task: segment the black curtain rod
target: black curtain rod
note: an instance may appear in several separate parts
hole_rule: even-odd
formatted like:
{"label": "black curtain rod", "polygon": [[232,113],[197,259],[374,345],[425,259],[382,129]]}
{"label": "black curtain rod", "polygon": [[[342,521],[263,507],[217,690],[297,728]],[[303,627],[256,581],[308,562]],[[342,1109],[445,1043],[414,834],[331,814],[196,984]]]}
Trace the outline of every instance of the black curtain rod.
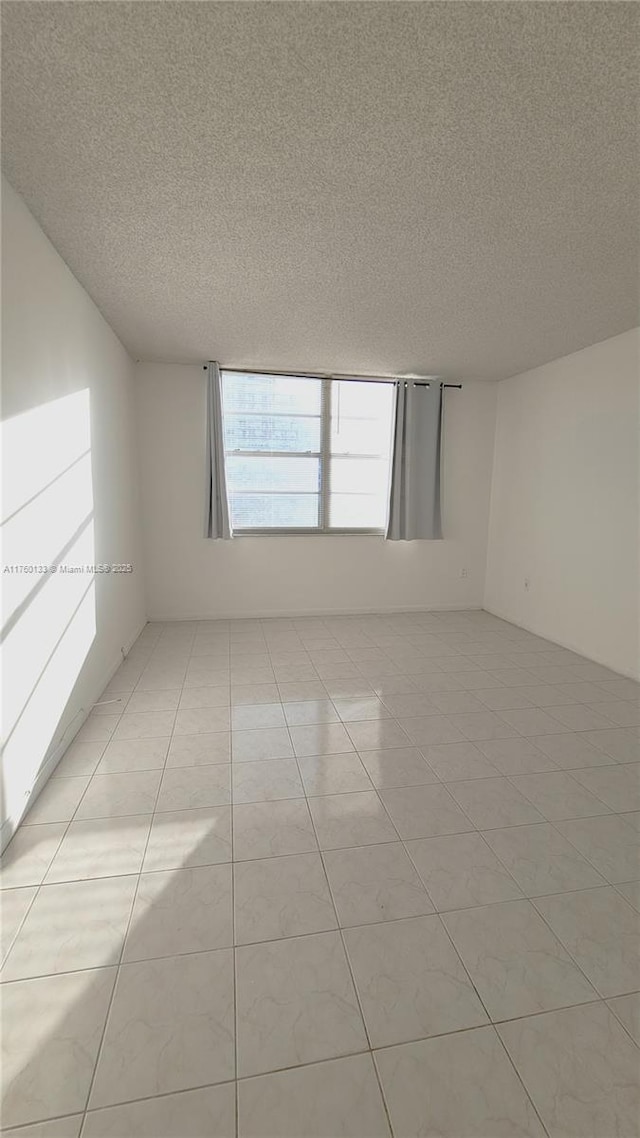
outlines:
{"label": "black curtain rod", "polygon": [[[284,377],[293,376],[297,378],[306,378],[322,380],[326,379],[345,382],[374,382],[386,384],[411,383],[420,387],[431,387],[431,382],[415,380],[408,378],[397,377],[357,376],[344,376],[327,373],[288,372],[272,371],[259,371],[255,369],[233,368],[220,367],[220,371],[227,371],[239,374],[247,374]],[[441,387],[449,389],[462,389],[462,384],[443,383]],[[208,365],[204,364],[202,369],[207,371]]]}

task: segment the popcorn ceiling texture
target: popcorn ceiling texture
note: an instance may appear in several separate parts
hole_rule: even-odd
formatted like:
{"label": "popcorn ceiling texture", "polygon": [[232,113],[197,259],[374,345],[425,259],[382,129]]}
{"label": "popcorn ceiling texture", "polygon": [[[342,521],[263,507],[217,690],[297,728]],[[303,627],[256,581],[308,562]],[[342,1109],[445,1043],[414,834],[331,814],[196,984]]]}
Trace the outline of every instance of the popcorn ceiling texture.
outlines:
{"label": "popcorn ceiling texture", "polygon": [[187,362],[216,357],[228,365],[366,372],[439,372],[448,377],[502,378],[621,332],[637,322],[638,161],[635,137],[637,5],[624,3],[362,3],[38,2],[6,0],[3,4],[3,159],[7,175],[135,358]]}

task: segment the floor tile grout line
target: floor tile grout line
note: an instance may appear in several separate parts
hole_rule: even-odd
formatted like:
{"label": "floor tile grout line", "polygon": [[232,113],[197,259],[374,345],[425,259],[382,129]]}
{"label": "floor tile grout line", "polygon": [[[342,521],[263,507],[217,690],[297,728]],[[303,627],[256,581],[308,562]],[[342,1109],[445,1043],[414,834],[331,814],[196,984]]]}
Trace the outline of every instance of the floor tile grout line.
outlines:
{"label": "floor tile grout line", "polygon": [[[290,1065],[248,1075],[240,1076],[236,1079],[223,1079],[216,1082],[201,1084],[133,1099],[126,1099],[87,1111],[88,1114],[141,1102],[147,1102],[204,1089],[246,1082],[286,1072],[294,1072],[356,1056],[372,1055],[375,1059],[377,1052],[397,1049],[432,1040],[444,1039],[493,1028],[500,1034],[498,1030],[501,1026],[572,1010],[604,1006],[615,1016],[617,1022],[621,1022],[608,1006],[609,1001],[619,997],[597,998],[577,1004],[571,1004],[472,1026],[467,1026],[448,1032],[440,1032],[425,1036],[418,1036],[390,1044],[385,1044],[372,1048],[364,1048],[299,1064]],[[19,1130],[61,1118],[75,1117],[81,1112],[74,1111],[59,1115],[52,1115],[19,1125],[13,1129]],[[630,1037],[637,1050],[639,1045]]]}
{"label": "floor tile grout line", "polygon": [[612,996],[604,998],[602,1002],[605,1004],[611,1014],[613,1014],[617,1021],[624,1030],[629,1038],[636,1048],[640,1049],[640,1042],[631,1033],[630,1029],[624,1022],[616,1010],[610,1006],[615,1000],[638,994],[640,1003],[640,992],[625,994],[621,996]]}
{"label": "floor tile grout line", "polygon": [[[600,992],[593,980],[591,980],[578,960],[572,951],[565,943],[563,938],[553,928],[551,924],[545,915],[537,906],[535,898],[530,900],[535,911],[564,950],[584,977],[587,982],[590,986],[603,1001],[614,996],[606,996]],[[622,898],[620,899],[625,903],[632,913],[635,912],[632,906]],[[621,995],[632,994],[630,993],[618,993]],[[580,892],[586,892],[589,890],[584,890]]]}
{"label": "floor tile grout line", "polygon": [[[603,752],[603,757],[606,755],[607,758],[612,760],[612,764],[610,763],[604,765],[613,765],[613,769],[615,769],[615,766],[623,762],[626,762],[626,760],[621,759],[616,756],[609,755],[608,756],[606,752]],[[619,816],[620,814],[624,814],[625,812],[614,810],[611,808],[607,806],[609,805],[603,802],[603,805],[607,807],[607,811],[609,816]],[[32,901],[33,904],[33,902],[37,896],[40,888],[41,888],[44,880],[44,877],[43,880],[40,884],[36,886],[36,892]],[[554,829],[556,828],[553,824],[553,822],[549,819],[545,819],[543,820],[548,824],[552,825]],[[589,863],[589,859],[585,857],[585,855],[581,853],[583,852],[579,850],[578,851],[579,855],[582,857]],[[606,876],[605,878],[605,883],[611,885],[615,888],[616,884],[617,883],[608,882]],[[95,774],[95,768],[90,777],[88,786],[90,784]],[[571,731],[567,732],[573,735],[579,734],[579,732]],[[72,820],[70,820],[66,828],[65,833],[67,832]],[[568,768],[568,770],[587,769],[585,768]],[[562,891],[565,892],[579,892],[579,890],[569,890],[567,891]],[[479,832],[480,832],[478,827],[474,826],[474,831]],[[138,882],[142,871],[142,866],[138,875]],[[616,730],[618,727],[618,725],[614,725],[611,729]],[[587,793],[593,793],[588,790],[588,788],[582,788],[585,789]],[[63,839],[63,837],[61,837],[60,842],[57,848],[59,849],[59,846]],[[157,811],[154,807],[153,815],[155,815]],[[56,853],[54,853],[52,860],[52,861],[55,859]],[[438,778],[437,772],[434,772],[435,777]],[[597,815],[597,817],[608,816],[603,814],[604,815]],[[505,828],[501,826],[502,827],[493,827],[493,829],[501,828]],[[424,693],[426,697],[427,699],[428,697],[428,693]],[[400,839],[402,844],[404,845],[404,840]],[[594,886],[593,888],[601,887],[605,887],[603,886]],[[559,821],[567,821],[564,819],[559,819],[561,820],[556,820]],[[376,788],[376,793],[378,793],[379,788]],[[306,789],[305,791],[305,795],[308,799],[309,796],[306,795]],[[611,693],[606,692],[608,697]],[[592,797],[598,798],[597,794]],[[45,871],[45,876],[46,878],[46,874],[49,870]],[[370,682],[367,677],[367,683],[369,683]],[[165,768],[166,766],[166,758],[165,760]],[[509,781],[508,775],[507,777],[507,781]],[[157,804],[157,796],[156,798],[156,806]],[[105,744],[105,750],[107,745],[108,744]],[[556,937],[557,940],[561,939]],[[183,683],[183,689],[184,687],[184,681]],[[148,843],[148,837],[147,839],[147,845]],[[321,853],[321,857],[322,855],[322,851],[320,851]],[[324,858],[322,858],[322,859],[324,863]],[[535,902],[533,902],[534,904],[534,908],[535,906]],[[535,824],[540,824],[538,823],[532,823]],[[610,998],[615,998],[613,997],[607,997]],[[441,782],[445,780],[440,780]],[[425,758],[426,760],[426,756],[424,756]],[[506,828],[510,828],[512,827],[508,827]],[[554,936],[557,934],[553,934]],[[577,783],[577,780],[573,780],[576,781]],[[50,861],[49,866],[51,863]],[[508,870],[505,871],[509,872]],[[378,797],[380,797],[379,794]],[[618,892],[617,889],[616,892]],[[560,943],[562,943],[561,940]],[[193,644],[193,639],[192,642]],[[516,666],[518,665],[513,665]],[[329,697],[332,698],[334,697]],[[341,697],[336,697],[339,698]],[[561,734],[563,733],[558,733]],[[577,784],[580,785],[582,784]],[[86,794],[86,789],[85,792]],[[233,857],[233,852],[232,855]],[[234,939],[235,941],[235,936]],[[544,814],[543,817],[544,818]]]}
{"label": "floor tile grout line", "polygon": [[231,687],[230,698],[229,717],[230,727],[229,750],[230,768],[229,772],[230,800],[229,815],[230,819],[231,914],[232,954],[233,967],[232,972],[233,996],[233,1032],[234,1038],[233,1057],[234,1079],[234,1116],[235,1136],[239,1134],[238,1046],[238,979],[236,941],[235,869],[236,864],[235,853],[234,811],[233,803],[234,799],[233,766],[233,709],[231,703]]}
{"label": "floor tile grout line", "polygon": [[[522,897],[506,901],[455,909],[439,910],[435,909],[430,912],[350,925],[337,923],[335,927],[308,931],[280,936],[217,945],[213,948],[195,949],[137,957],[122,961],[122,966],[186,957],[202,956],[235,948],[252,948],[257,946],[295,940],[304,940],[321,934],[333,932],[367,931],[380,926],[390,926],[427,917],[445,917],[500,905],[507,905],[535,900],[531,898]],[[52,977],[74,975],[84,972],[103,971],[120,967],[116,962],[67,969],[62,971],[38,973],[5,981],[3,985],[27,983],[32,980],[48,979]],[[598,993],[595,988],[597,998],[605,1000],[632,995],[640,992],[640,985],[606,995]],[[317,855],[318,851],[309,851],[302,856]],[[586,888],[578,892],[589,892]],[[217,863],[222,866],[230,863]],[[559,939],[554,931],[554,938]]]}
{"label": "floor tile grout line", "polygon": [[[169,748],[166,750],[165,761],[156,791],[154,806],[150,816],[151,820],[141,857],[140,864],[128,919],[124,935],[121,942],[120,952],[115,967],[115,976],[98,1046],[82,1114],[82,1120],[79,1138],[81,1138],[85,1127],[87,1113],[94,1087],[117,989],[126,945],[134,913],[147,851],[151,835],[157,804],[160,794],[167,761]],[[177,713],[177,708],[173,716],[174,726]]]}
{"label": "floor tile grout line", "polygon": [[[362,1004],[355,978],[351,961],[348,953],[337,907],[319,840],[315,821],[307,799],[307,806],[317,846],[320,861],[329,896],[332,904],[343,955],[348,971],[368,1049],[380,1094],[390,1135],[394,1133],[392,1128],[390,1116],[381,1081],[373,1056],[371,1039]],[[296,763],[298,767],[299,775],[302,782],[302,773],[296,755]],[[303,782],[303,788],[307,793]]]}
{"label": "floor tile grout line", "polygon": [[[569,842],[582,858],[588,862],[594,870],[602,876],[607,884],[614,886],[636,880],[636,878],[629,878],[624,882],[617,882],[607,878],[602,871],[597,869],[588,856],[584,853],[559,830],[558,823],[563,824],[571,822],[587,822],[595,818],[611,819],[616,818],[625,821],[627,814],[635,814],[638,810],[622,811],[616,811],[611,810],[602,814],[583,816],[575,816],[562,819],[548,819],[542,815],[540,820],[523,823],[502,823],[498,825],[480,827],[470,821],[470,828],[463,831],[451,831],[445,834],[426,834],[411,838],[399,838],[400,841],[407,841],[420,840],[438,837],[460,835],[474,832],[483,833],[489,833],[505,829],[510,830],[530,828],[543,825],[547,825],[556,830],[560,837]],[[66,878],[61,881],[47,882],[46,878],[39,884],[10,886],[0,890],[0,897],[3,892],[15,889],[34,887],[39,890],[42,886],[60,884],[77,880],[84,880],[101,879],[112,876],[117,877],[131,875],[127,873],[110,873],[91,878]],[[118,815],[112,816],[107,815],[95,818],[81,820],[86,822],[115,820],[129,817],[134,818],[146,817],[153,818],[156,813],[161,815],[175,812],[175,807],[170,810],[156,811],[152,813]],[[334,791],[327,795],[303,795],[308,799],[319,799],[363,793],[362,791]],[[483,779],[475,780],[457,780],[453,784],[445,783],[441,780],[422,784],[411,784],[423,787],[435,787],[441,785],[447,788],[459,781],[475,781],[481,783],[489,780]],[[239,806],[260,804],[264,801],[299,801],[301,796],[288,798],[268,800],[256,800],[256,802],[242,802],[234,804]],[[186,807],[180,808],[180,812],[204,809],[222,809],[230,803],[223,803],[215,807]],[[394,787],[374,788],[366,793],[375,793],[379,796],[379,790],[412,789],[412,786],[400,786]],[[218,767],[231,765],[227,763],[218,763],[214,764],[200,764],[190,768],[175,768],[178,769],[199,769],[210,766]],[[26,829],[35,829],[40,826],[51,825],[56,823],[38,823]],[[385,844],[396,839],[382,839],[378,842],[366,844]],[[359,847],[349,846],[330,847],[334,849],[349,849]],[[320,755],[318,756],[304,756],[319,758],[334,757],[330,755]],[[60,823],[68,829],[72,821]],[[237,859],[243,861],[261,860],[254,858],[247,859]],[[355,755],[359,752],[346,752],[341,754]],[[464,814],[464,809],[458,805],[457,800],[456,805]],[[54,853],[53,861],[49,863],[48,872],[56,855]],[[60,840],[60,844],[66,835],[66,831]],[[259,760],[263,761],[281,761],[279,760]],[[269,855],[277,857],[281,855]],[[208,864],[219,864],[217,863],[204,863]]]}
{"label": "floor tile grout line", "polygon": [[553,1138],[545,1124],[531,1093],[529,1091],[523,1077],[510,1053],[509,1052],[499,1031],[494,1024],[494,1033],[498,1040],[501,1047],[519,1082],[527,1099],[531,1105],[535,1115],[540,1123],[544,1134],[548,1138]]}

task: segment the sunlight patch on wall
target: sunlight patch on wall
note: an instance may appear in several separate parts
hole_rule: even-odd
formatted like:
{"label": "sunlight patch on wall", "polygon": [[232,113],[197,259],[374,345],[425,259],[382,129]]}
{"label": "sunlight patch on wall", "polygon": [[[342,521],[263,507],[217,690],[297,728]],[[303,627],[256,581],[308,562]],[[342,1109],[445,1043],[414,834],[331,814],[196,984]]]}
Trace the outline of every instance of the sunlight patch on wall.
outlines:
{"label": "sunlight patch on wall", "polygon": [[2,641],[3,675],[3,737],[2,778],[4,796],[3,817],[18,818],[23,812],[31,790],[56,737],[56,730],[96,634],[92,471],[91,467],[89,391],[85,389],[27,412],[3,423],[3,461],[12,474],[3,497],[3,618]]}

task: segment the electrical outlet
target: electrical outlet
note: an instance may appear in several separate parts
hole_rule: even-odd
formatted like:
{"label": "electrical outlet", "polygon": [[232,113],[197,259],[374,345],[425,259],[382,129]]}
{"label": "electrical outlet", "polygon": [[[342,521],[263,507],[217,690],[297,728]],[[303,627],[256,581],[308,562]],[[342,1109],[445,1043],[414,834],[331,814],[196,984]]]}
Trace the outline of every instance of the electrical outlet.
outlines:
{"label": "electrical outlet", "polygon": [[464,579],[468,578],[469,574],[468,569],[464,567],[460,569],[460,577]]}
{"label": "electrical outlet", "polygon": [[525,592],[526,591],[530,591],[531,586],[531,582],[529,577],[525,577],[523,583]]}

